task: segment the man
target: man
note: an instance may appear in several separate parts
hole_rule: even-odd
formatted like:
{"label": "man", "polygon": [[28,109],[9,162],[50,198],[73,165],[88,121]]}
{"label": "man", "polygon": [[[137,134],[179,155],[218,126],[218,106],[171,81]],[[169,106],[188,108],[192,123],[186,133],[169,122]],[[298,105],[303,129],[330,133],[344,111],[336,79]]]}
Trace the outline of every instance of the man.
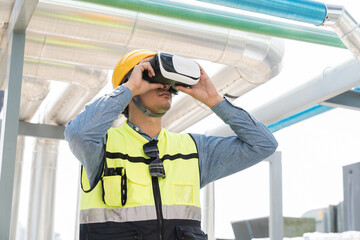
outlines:
{"label": "man", "polygon": [[[157,53],[147,50],[138,50],[126,54],[115,68],[113,76],[114,91],[87,105],[83,111],[67,124],[65,136],[73,153],[83,165],[81,178],[82,188],[80,222],[80,239],[208,239],[200,228],[201,213],[200,206],[200,188],[211,182],[254,165],[272,154],[277,148],[277,141],[264,125],[256,120],[245,111],[233,105],[219,94],[205,71],[199,65],[201,75],[198,83],[191,87],[176,86],[179,90],[193,97],[206,105],[226,123],[230,126],[237,136],[225,137],[206,136],[199,134],[181,134],[169,132],[161,127],[161,117],[171,106],[172,96],[169,91],[169,86],[145,81],[142,76],[144,71],[148,72],[149,77],[156,75],[149,61]],[[111,128],[113,122],[123,111],[128,120],[120,128]]]}

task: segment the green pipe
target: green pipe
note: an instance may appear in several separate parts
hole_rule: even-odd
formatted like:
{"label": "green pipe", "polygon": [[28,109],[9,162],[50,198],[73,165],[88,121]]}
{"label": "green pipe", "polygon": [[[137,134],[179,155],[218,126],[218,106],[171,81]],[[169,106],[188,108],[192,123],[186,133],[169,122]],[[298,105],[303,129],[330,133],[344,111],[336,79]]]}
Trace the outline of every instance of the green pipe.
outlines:
{"label": "green pipe", "polygon": [[260,34],[282,38],[324,45],[341,48],[346,48],[342,42],[334,32],[323,30],[317,28],[298,25],[243,15],[241,14],[213,8],[201,6],[197,6],[187,3],[162,0],[91,0],[76,0],[84,2],[93,3],[143,13],[189,21],[205,24]]}

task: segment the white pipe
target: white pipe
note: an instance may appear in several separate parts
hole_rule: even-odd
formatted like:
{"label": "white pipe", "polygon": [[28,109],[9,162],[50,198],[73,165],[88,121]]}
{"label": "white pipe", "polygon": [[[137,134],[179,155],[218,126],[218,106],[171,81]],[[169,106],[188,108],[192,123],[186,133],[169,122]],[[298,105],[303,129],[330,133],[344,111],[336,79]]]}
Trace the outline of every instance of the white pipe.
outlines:
{"label": "white pipe", "polygon": [[31,175],[31,185],[29,201],[29,210],[27,232],[27,240],[46,240],[53,239],[54,235],[54,212],[56,177],[56,170],[58,154],[58,150],[59,140],[51,140],[38,138],[35,144],[35,150],[34,150]]}
{"label": "white pipe", "polygon": [[45,98],[49,92],[50,88],[49,87],[49,81],[42,80],[35,78],[27,77],[23,77],[23,82],[21,92],[20,111],[19,116],[19,120],[24,121],[29,121],[34,115],[36,111]]}
{"label": "white pipe", "polygon": [[[78,114],[85,104],[89,102],[98,92],[98,88],[91,89],[82,87],[84,86],[74,84],[70,84],[66,89],[64,93],[62,93],[60,97],[49,103],[48,108],[49,109],[46,113],[45,120],[46,123],[51,124],[65,125],[69,120],[73,118]],[[105,77],[102,82],[103,86],[106,84]]]}
{"label": "white pipe", "polygon": [[[310,81],[306,82],[295,89],[284,94],[275,99],[264,104],[251,112],[252,115],[258,120],[262,122],[266,125],[270,124],[285,118],[317,104],[320,104],[328,99],[338,95],[360,84],[360,62],[354,58],[336,67],[324,69],[324,72]],[[231,136],[235,135],[228,125],[224,124],[216,128],[207,131],[207,135],[226,136]]]}

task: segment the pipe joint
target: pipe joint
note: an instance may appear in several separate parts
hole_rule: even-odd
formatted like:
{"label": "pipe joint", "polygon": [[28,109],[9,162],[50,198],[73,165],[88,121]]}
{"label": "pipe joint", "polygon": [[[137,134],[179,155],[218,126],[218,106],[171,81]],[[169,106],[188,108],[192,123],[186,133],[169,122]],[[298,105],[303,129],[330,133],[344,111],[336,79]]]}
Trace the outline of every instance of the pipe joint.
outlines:
{"label": "pipe joint", "polygon": [[345,9],[343,6],[335,5],[326,5],[327,11],[327,12],[324,23],[321,25],[328,26],[332,26],[337,24],[344,14],[346,10]]}
{"label": "pipe joint", "polygon": [[337,34],[344,44],[352,53],[356,58],[360,60],[360,26],[351,15],[347,12],[345,8],[341,6],[329,5],[327,7],[328,11],[326,19],[325,26],[331,26]]}

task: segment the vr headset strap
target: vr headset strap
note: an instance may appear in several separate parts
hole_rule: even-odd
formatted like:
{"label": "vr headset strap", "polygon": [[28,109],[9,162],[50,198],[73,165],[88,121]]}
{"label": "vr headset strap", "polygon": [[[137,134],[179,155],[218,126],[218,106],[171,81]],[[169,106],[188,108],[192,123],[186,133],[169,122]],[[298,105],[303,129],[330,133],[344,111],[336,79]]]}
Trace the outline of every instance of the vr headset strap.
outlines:
{"label": "vr headset strap", "polygon": [[157,114],[151,112],[151,111],[144,107],[144,106],[141,102],[139,96],[137,96],[132,99],[136,106],[146,115],[152,117],[162,117],[166,112],[165,113]]}

